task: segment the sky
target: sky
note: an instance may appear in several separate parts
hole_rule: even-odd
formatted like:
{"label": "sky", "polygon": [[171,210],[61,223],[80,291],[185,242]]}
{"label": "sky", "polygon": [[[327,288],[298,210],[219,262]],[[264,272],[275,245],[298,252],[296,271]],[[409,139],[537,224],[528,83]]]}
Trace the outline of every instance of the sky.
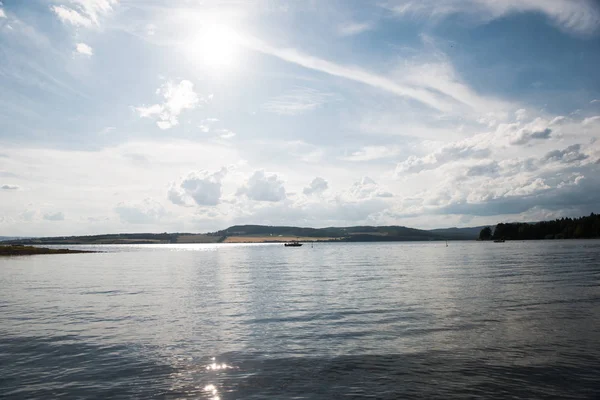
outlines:
{"label": "sky", "polygon": [[401,225],[425,229],[583,216],[600,209],[600,2],[589,0],[346,0],[308,1],[242,0],[1,0],[0,13],[0,236],[47,236],[131,232],[211,232],[236,224],[290,225],[301,226]]}

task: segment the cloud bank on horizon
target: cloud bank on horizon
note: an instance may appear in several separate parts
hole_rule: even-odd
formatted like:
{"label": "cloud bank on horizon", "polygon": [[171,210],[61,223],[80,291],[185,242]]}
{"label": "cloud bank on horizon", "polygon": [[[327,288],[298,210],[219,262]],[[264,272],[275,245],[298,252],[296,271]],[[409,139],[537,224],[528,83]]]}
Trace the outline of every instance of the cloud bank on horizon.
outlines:
{"label": "cloud bank on horizon", "polygon": [[379,2],[290,2],[205,0],[188,2],[121,0],[3,0],[0,4],[0,204],[1,235],[55,235],[150,231],[208,232],[243,223],[310,226],[401,225],[423,228],[479,225],[583,215],[600,211],[600,82],[596,69],[600,62],[600,4],[592,0],[386,0]]}

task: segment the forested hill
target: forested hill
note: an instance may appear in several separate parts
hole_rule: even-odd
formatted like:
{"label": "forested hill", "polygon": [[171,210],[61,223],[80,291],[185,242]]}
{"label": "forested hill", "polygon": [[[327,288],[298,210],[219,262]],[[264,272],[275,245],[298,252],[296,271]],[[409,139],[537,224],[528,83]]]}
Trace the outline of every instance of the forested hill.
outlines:
{"label": "forested hill", "polygon": [[563,218],[550,221],[545,221],[534,223],[500,223],[494,228],[492,239],[519,240],[554,239],[572,239],[595,238],[600,238],[600,215],[592,213],[590,216],[578,218]]}

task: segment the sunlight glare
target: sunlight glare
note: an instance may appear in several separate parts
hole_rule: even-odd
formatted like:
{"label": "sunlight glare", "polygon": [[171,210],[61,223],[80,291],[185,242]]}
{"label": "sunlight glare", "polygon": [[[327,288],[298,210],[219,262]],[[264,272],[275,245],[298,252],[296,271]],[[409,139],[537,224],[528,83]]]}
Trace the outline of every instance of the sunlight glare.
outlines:
{"label": "sunlight glare", "polygon": [[213,69],[231,68],[238,61],[239,51],[239,35],[232,29],[226,25],[218,24],[209,24],[200,29],[196,36],[186,46],[186,52],[195,60],[203,64],[207,67]]}

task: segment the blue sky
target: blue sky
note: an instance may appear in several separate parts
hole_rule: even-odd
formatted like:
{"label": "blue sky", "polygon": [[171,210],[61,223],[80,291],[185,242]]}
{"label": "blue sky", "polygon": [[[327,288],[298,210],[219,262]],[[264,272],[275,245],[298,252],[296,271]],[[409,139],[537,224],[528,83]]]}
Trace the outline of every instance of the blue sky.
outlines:
{"label": "blue sky", "polygon": [[590,0],[509,0],[255,1],[2,0],[0,16],[0,235],[55,235],[137,231],[210,231],[241,223],[325,226],[398,224],[422,228],[478,225],[582,215],[600,211],[600,73],[600,4]]}

